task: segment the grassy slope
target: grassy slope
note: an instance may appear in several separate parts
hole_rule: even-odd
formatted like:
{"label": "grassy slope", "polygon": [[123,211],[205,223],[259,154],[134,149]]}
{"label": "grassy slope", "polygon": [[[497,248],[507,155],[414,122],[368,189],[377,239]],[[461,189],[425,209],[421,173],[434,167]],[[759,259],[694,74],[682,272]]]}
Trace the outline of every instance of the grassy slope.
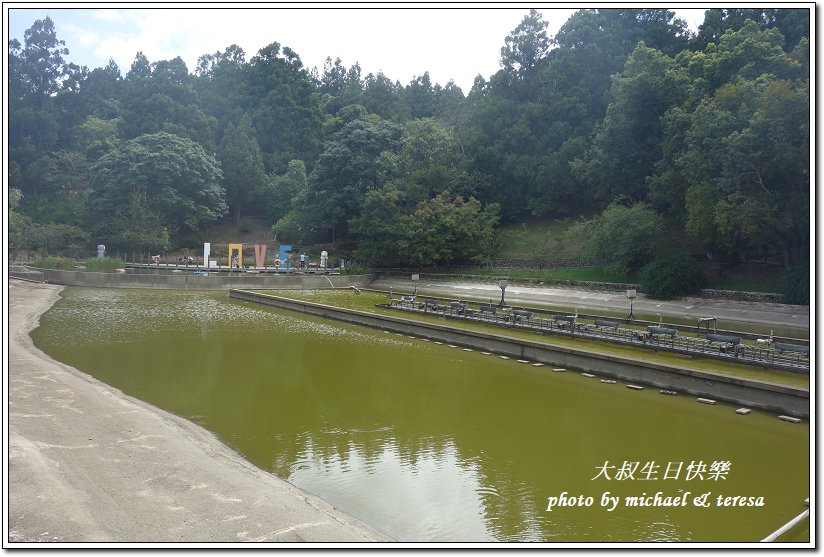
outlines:
{"label": "grassy slope", "polygon": [[[571,225],[573,221],[543,220],[534,220],[506,226],[500,229],[501,244],[493,259],[516,259],[531,262],[549,261],[568,262],[580,261],[578,244],[563,240],[564,231]],[[775,292],[780,290],[783,269],[779,266],[747,262],[734,267],[716,264],[704,266],[708,282],[707,287],[740,291]],[[499,270],[493,269],[483,270],[481,274],[495,275],[502,274],[518,278],[574,280],[613,282],[636,282],[638,277],[612,273],[600,267],[562,268],[541,270]]]}

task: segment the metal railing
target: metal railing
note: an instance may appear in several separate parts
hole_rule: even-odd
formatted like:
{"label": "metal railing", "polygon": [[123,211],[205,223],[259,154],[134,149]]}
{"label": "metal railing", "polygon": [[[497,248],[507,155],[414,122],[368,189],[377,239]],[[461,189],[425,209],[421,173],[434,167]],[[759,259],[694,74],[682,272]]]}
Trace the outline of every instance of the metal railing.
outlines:
{"label": "metal railing", "polygon": [[439,298],[428,297],[403,296],[399,298],[390,298],[389,303],[381,306],[403,311],[429,314],[452,319],[489,324],[502,327],[530,331],[542,334],[551,334],[604,341],[643,348],[709,358],[764,367],[809,373],[810,369],[809,346],[784,343],[750,344],[743,342],[740,337],[708,333],[704,335],[683,335],[675,328],[649,325],[645,328],[635,328],[623,327],[618,321],[596,318],[590,322],[579,320],[579,316],[559,313],[539,315],[537,311],[516,308],[464,302],[442,303]]}

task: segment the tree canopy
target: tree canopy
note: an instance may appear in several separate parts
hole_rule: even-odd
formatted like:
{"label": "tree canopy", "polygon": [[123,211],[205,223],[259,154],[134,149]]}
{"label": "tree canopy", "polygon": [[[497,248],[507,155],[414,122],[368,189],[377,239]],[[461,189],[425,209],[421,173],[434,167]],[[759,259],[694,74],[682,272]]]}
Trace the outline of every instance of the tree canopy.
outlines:
{"label": "tree canopy", "polygon": [[588,231],[613,246],[591,252],[600,257],[620,253],[626,268],[637,269],[653,260],[647,239],[676,237],[704,255],[733,260],[747,250],[780,253],[786,266],[808,263],[810,242],[810,8],[710,8],[696,34],[670,10],[658,8],[578,9],[552,37],[542,13],[530,9],[516,27],[500,40],[500,69],[491,76],[478,76],[470,91],[434,82],[425,68],[406,85],[381,72],[364,75],[358,62],[347,65],[332,53],[320,69],[306,68],[297,52],[275,41],[249,55],[235,44],[201,56],[193,69],[180,58],[151,60],[140,50],[125,73],[112,61],[100,68],[77,67],[49,17],[32,22],[22,41],[9,41],[8,177],[13,193],[14,241],[21,246],[96,243],[157,249],[185,246],[224,215],[268,218],[278,238],[293,242],[331,242],[353,248],[364,259],[414,265],[483,258],[494,254],[494,227],[531,217],[568,218],[588,215]]}

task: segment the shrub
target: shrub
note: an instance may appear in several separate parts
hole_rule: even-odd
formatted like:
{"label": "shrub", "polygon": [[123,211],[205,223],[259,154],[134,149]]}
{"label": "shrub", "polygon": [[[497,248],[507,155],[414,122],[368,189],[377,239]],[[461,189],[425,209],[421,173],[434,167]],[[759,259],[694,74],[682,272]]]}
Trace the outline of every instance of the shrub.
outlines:
{"label": "shrub", "polygon": [[663,217],[645,203],[636,203],[630,207],[617,204],[611,205],[595,218],[577,223],[569,228],[564,235],[564,240],[572,242],[582,241],[582,255],[593,261],[604,261],[610,271],[624,274],[634,272],[655,258],[655,254],[672,244]]}
{"label": "shrub", "polygon": [[782,302],[790,304],[809,304],[810,298],[810,270],[809,263],[803,263],[789,268],[785,273],[782,282]]}
{"label": "shrub", "polygon": [[118,258],[108,257],[104,257],[102,258],[90,258],[85,261],[85,266],[87,271],[98,272],[114,272],[123,266],[122,262]]}
{"label": "shrub", "polygon": [[41,256],[32,261],[32,266],[37,268],[67,270],[75,270],[76,263],[74,259],[61,256],[52,257],[48,256]]}
{"label": "shrub", "polygon": [[639,274],[639,288],[649,298],[665,300],[679,297],[687,294],[699,292],[704,279],[702,270],[696,262],[683,251],[671,251],[663,254],[642,268]]}

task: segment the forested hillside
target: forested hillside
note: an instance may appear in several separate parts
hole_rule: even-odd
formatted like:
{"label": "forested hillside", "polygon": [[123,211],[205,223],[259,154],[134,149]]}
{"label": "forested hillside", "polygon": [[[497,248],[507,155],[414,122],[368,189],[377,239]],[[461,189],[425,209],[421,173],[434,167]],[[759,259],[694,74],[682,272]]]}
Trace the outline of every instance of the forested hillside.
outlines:
{"label": "forested hillside", "polygon": [[276,42],[251,55],[235,45],[201,57],[193,69],[179,59],[150,61],[139,51],[130,67],[78,68],[48,18],[33,22],[22,43],[10,40],[8,148],[10,248],[72,253],[102,243],[111,251],[159,251],[198,245],[205,229],[223,218],[263,217],[280,239],[291,243],[331,242],[353,246],[359,260],[404,265],[428,265],[488,257],[495,248],[495,227],[533,216],[558,218],[599,215],[573,229],[592,255],[635,271],[662,255],[734,260],[744,251],[778,254],[786,267],[808,264],[810,225],[810,9],[709,9],[697,35],[665,9],[606,9],[577,11],[552,38],[540,13],[532,9],[502,42],[499,71],[487,80],[478,75],[470,92],[451,83],[433,85],[427,72],[406,84],[328,58],[322,70],[305,68],[298,53]]}

